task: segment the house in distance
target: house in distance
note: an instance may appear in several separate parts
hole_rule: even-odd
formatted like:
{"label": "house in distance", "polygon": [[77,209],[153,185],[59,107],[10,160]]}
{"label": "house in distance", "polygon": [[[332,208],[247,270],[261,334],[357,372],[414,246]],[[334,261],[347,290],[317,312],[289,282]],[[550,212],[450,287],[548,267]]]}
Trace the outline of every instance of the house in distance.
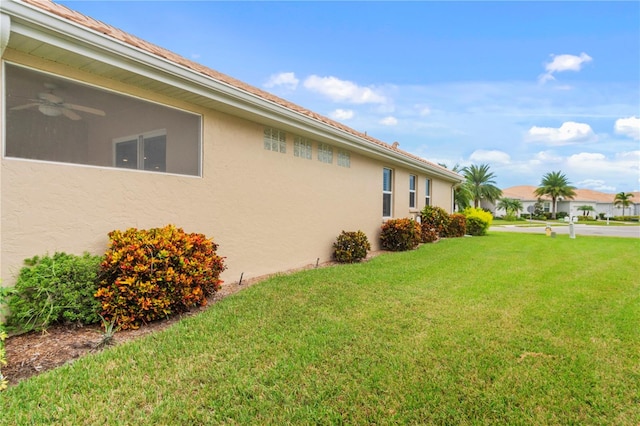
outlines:
{"label": "house in distance", "polygon": [[413,217],[428,203],[452,211],[452,187],[463,180],[458,174],[266,92],[208,68],[75,11],[46,0],[3,0],[0,4],[0,27],[2,111],[0,262],[2,285],[11,285],[25,258],[57,251],[102,253],[107,249],[108,232],[117,229],[161,227],[170,224],[214,238],[228,267],[221,278],[229,282],[295,268],[330,259],[332,243],[342,230],[363,230],[376,249],[381,224],[388,218]]}

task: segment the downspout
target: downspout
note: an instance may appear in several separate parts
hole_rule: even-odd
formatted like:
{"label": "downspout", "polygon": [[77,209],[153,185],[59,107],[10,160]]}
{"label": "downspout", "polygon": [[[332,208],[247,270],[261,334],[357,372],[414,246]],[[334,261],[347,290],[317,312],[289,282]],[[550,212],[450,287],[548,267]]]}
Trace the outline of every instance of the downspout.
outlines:
{"label": "downspout", "polygon": [[0,57],[2,56],[9,41],[10,33],[11,21],[9,16],[5,14],[0,13]]}
{"label": "downspout", "polygon": [[[10,34],[10,27],[11,21],[8,15],[0,13],[0,59],[2,56],[8,43]],[[2,270],[2,230],[1,232],[2,222],[0,218],[0,275]],[[4,130],[3,131],[2,117],[0,117],[0,148],[2,145],[2,141]],[[0,94],[0,111],[4,109],[4,106],[1,91]],[[0,323],[5,320],[3,313],[4,309],[0,309]],[[1,187],[2,173],[1,162],[0,164],[0,185]],[[2,199],[0,196],[0,208],[2,204]],[[0,70],[0,76],[2,76],[2,70]],[[0,161],[2,156],[0,152]],[[0,61],[0,69],[2,64]]]}

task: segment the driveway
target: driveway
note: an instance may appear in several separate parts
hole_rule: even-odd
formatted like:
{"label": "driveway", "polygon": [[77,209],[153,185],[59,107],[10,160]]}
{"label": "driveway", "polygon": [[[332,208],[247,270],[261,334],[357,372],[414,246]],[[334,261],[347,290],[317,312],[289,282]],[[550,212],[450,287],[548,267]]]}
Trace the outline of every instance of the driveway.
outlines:
{"label": "driveway", "polygon": [[[598,225],[574,224],[576,239],[580,236],[606,236],[615,237],[640,238],[640,226],[614,226]],[[525,227],[517,225],[498,225],[490,227],[490,231],[515,232],[540,234],[545,235],[545,226],[531,227]],[[552,231],[559,235],[562,234],[569,234],[569,225],[561,224],[551,224]]]}

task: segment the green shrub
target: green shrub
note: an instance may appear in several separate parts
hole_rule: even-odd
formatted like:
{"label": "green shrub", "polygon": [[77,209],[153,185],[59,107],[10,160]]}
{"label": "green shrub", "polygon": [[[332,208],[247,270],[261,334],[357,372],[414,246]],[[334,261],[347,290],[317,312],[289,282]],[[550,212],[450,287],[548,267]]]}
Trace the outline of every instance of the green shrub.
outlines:
{"label": "green shrub", "polygon": [[147,230],[129,229],[123,232],[116,230],[109,233],[110,245],[101,266],[101,278],[96,296],[102,302],[102,314],[107,322],[115,320],[117,325],[123,329],[136,328],[141,324],[187,311],[193,307],[207,304],[207,298],[218,290],[222,282],[218,277],[225,268],[223,258],[216,254],[217,246],[212,239],[208,239],[202,234],[188,234],[172,225],[168,225],[162,228],[154,228]]}
{"label": "green shrub", "polygon": [[595,219],[594,217],[581,215],[582,216],[578,216],[578,221],[581,222],[597,221],[596,217]]}
{"label": "green shrub", "polygon": [[620,221],[638,222],[640,218],[640,216],[615,216],[611,218],[611,220]]}
{"label": "green shrub", "polygon": [[466,218],[464,214],[456,213],[450,215],[450,222],[446,234],[447,237],[463,237],[466,233]]}
{"label": "green shrub", "polygon": [[81,256],[72,255],[57,251],[53,256],[34,257],[25,261],[25,266],[20,271],[15,286],[9,290],[6,300],[9,311],[7,326],[11,329],[21,332],[46,329],[50,324],[66,322],[75,322],[83,324],[91,324],[99,322],[100,304],[94,295],[97,289],[97,275],[102,258],[85,253]]}
{"label": "green shrub", "polygon": [[408,219],[391,219],[387,221],[382,225],[381,240],[381,244],[383,249],[394,251],[404,251],[413,249],[417,247],[421,240],[421,225],[412,219]]}
{"label": "green shrub", "polygon": [[442,208],[435,206],[425,206],[421,212],[422,242],[431,242],[433,237],[432,235],[434,230],[438,237],[444,237],[446,235],[450,220],[449,214]]}
{"label": "green shrub", "polygon": [[466,221],[467,229],[467,234],[475,236],[481,236],[486,235],[488,228],[487,223],[478,217],[471,216],[473,217],[467,217],[467,223]]}
{"label": "green shrub", "polygon": [[481,209],[477,208],[466,208],[463,212],[466,218],[466,223],[467,233],[474,236],[482,236],[486,234],[492,222],[493,218],[492,214]]}
{"label": "green shrub", "polygon": [[[556,219],[564,219],[564,218],[569,216],[569,213],[565,212],[557,212],[556,215]],[[551,218],[551,215],[548,217]]]}
{"label": "green shrub", "polygon": [[354,232],[347,232],[343,230],[336,240],[333,245],[333,257],[337,262],[348,263],[358,262],[366,257],[368,249],[371,250],[371,246],[365,233],[359,230]]}

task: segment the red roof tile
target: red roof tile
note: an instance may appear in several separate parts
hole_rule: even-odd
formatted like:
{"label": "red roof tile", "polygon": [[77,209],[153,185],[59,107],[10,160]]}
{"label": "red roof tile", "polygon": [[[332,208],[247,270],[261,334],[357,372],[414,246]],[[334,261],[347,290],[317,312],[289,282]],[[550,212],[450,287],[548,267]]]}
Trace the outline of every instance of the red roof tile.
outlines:
{"label": "red roof tile", "polygon": [[[615,198],[615,194],[601,192],[589,189],[575,189],[576,195],[573,199],[573,201],[595,202],[606,203],[613,203]],[[510,198],[514,198],[524,200],[534,200],[538,198],[534,193],[536,186],[520,185],[522,186],[514,186],[503,190],[503,197]],[[640,192],[633,192],[634,196],[631,200],[635,203],[640,202]],[[545,200],[550,200],[550,196],[540,197]]]}

